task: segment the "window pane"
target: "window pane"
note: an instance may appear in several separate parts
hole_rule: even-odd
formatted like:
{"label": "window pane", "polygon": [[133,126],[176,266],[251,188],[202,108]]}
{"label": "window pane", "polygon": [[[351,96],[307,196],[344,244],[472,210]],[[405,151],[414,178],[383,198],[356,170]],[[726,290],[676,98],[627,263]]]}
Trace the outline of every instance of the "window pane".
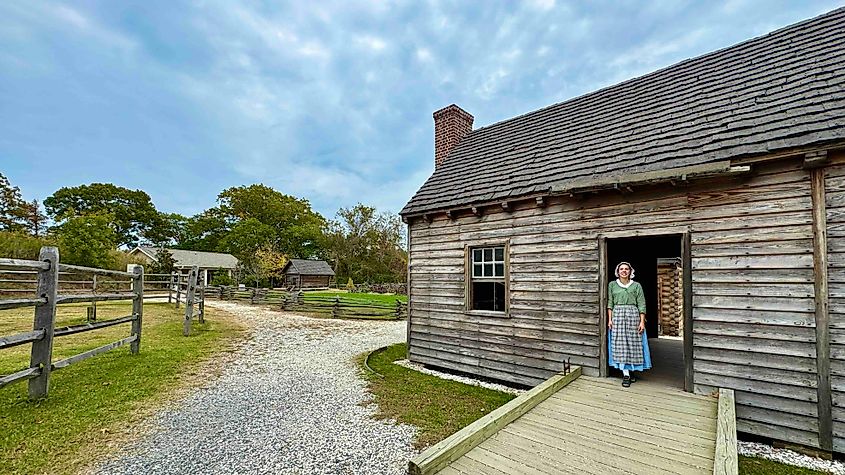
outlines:
{"label": "window pane", "polygon": [[495,248],[495,260],[498,261],[504,261],[504,248],[499,247],[501,248]]}
{"label": "window pane", "polygon": [[502,312],[506,311],[505,304],[505,284],[501,282],[493,282],[494,288],[494,293],[493,310]]}
{"label": "window pane", "polygon": [[504,277],[504,264],[495,264],[495,276],[498,277]]}
{"label": "window pane", "polygon": [[473,282],[473,290],[472,295],[473,299],[472,306],[472,310],[485,310],[492,311],[495,307],[495,283],[491,282]]}
{"label": "window pane", "polygon": [[506,311],[505,304],[505,286],[504,282],[475,281],[472,284],[472,304],[471,309],[476,310],[482,310],[504,312]]}
{"label": "window pane", "polygon": [[493,264],[484,264],[484,276],[487,277],[494,277],[493,273],[494,269],[493,268]]}
{"label": "window pane", "polygon": [[473,276],[476,277],[482,277],[482,265],[480,264],[475,264],[473,267]]}
{"label": "window pane", "polygon": [[473,261],[476,262],[481,262],[482,260],[482,250],[480,249],[477,249],[473,250]]}
{"label": "window pane", "polygon": [[484,251],[484,260],[487,261],[492,261],[493,259],[493,249],[491,248],[486,248],[482,251]]}

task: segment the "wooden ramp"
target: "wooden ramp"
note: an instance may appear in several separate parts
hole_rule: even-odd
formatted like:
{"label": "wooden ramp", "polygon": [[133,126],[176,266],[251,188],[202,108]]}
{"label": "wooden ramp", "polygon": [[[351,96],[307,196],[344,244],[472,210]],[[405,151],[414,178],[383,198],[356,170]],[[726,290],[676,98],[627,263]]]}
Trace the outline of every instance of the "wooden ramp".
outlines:
{"label": "wooden ramp", "polygon": [[[645,381],[635,383],[628,389],[622,388],[618,379],[577,377],[560,389],[546,391],[546,397],[509,420],[487,429],[481,437],[473,437],[471,425],[463,436],[459,433],[422,454],[411,465],[411,473],[470,474],[496,475],[509,474],[693,474],[736,473],[730,455],[713,469],[717,450],[717,426],[718,398],[696,395]],[[735,459],[735,428],[722,423],[726,429],[721,452],[733,442],[733,459]],[[448,456],[449,447],[460,446],[462,440],[473,439],[459,450]],[[733,400],[725,397],[725,406],[733,410]],[[439,450],[442,456],[439,464],[433,464]],[[486,425],[482,422],[476,430],[497,420],[495,415]]]}

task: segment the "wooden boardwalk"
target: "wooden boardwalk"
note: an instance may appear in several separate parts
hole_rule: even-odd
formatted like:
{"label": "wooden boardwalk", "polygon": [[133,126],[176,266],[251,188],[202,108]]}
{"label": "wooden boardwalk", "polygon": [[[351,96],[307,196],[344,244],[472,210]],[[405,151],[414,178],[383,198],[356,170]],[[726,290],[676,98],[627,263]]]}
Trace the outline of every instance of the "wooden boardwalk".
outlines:
{"label": "wooden boardwalk", "polygon": [[713,474],[716,445],[717,398],[695,395],[657,383],[637,382],[627,389],[622,388],[618,379],[585,377],[581,376],[438,472],[442,474],[472,474],[491,475],[514,474]]}

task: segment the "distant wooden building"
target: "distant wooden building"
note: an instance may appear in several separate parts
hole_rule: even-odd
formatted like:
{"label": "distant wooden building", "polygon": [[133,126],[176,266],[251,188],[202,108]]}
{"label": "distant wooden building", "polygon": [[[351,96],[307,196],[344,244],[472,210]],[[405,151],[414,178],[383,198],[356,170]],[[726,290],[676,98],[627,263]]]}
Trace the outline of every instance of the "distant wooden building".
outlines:
{"label": "distant wooden building", "polygon": [[333,281],[335,274],[329,264],[323,260],[309,259],[291,259],[284,267],[282,272],[284,276],[287,287],[304,288],[328,288]]}
{"label": "distant wooden building", "polygon": [[[582,366],[585,375],[607,376],[606,289],[617,261],[631,261],[648,296],[648,334],[656,346],[671,345],[672,338],[657,338],[657,259],[680,259],[682,321],[676,354],[679,387],[705,395],[720,387],[735,389],[739,431],[845,453],[845,8],[823,16],[555,105],[473,131],[473,117],[453,104],[435,113],[435,171],[402,211],[409,232],[409,356],[411,361],[531,386],[563,369],[565,360]],[[654,378],[673,364],[661,355],[645,378]]]}
{"label": "distant wooden building", "polygon": [[[191,268],[195,266],[199,268],[199,277],[206,283],[211,282],[215,275],[224,274],[233,278],[239,261],[232,254],[168,248],[164,248],[174,257],[176,269],[183,274],[188,274]],[[134,256],[140,257],[150,263],[157,261],[156,255],[160,248],[149,246],[138,246],[129,253]]]}

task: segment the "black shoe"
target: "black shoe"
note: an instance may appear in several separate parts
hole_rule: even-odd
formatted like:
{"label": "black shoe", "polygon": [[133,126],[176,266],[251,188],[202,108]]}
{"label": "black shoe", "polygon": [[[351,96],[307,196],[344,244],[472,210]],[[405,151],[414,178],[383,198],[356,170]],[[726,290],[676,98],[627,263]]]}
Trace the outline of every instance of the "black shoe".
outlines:
{"label": "black shoe", "polygon": [[630,387],[631,383],[631,377],[627,376],[624,376],[622,380],[622,386],[626,388]]}
{"label": "black shoe", "polygon": [[637,377],[633,375],[632,374],[629,378],[631,383],[634,383],[638,381]]}

